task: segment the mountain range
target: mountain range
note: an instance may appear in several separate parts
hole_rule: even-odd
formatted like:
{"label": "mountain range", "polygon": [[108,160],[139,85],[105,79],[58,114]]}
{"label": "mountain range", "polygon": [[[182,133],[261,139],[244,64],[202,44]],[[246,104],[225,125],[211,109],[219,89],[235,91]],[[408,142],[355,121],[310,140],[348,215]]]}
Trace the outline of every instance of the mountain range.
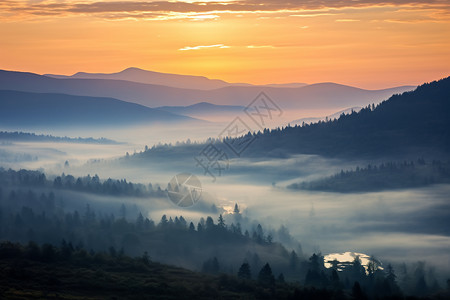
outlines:
{"label": "mountain range", "polygon": [[13,90],[27,92],[68,94],[72,95],[98,97],[109,97],[150,107],[171,106],[187,106],[202,102],[208,102],[213,104],[222,105],[247,106],[262,90],[282,109],[343,109],[356,106],[364,106],[370,103],[378,103],[392,95],[413,89],[412,85],[379,90],[368,90],[332,83],[322,83],[296,87],[250,86],[226,86],[209,90],[181,88],[155,84],[141,83],[126,80],[110,79],[84,79],[68,77],[57,78],[30,73],[9,71],[0,71],[0,90]]}
{"label": "mountain range", "polygon": [[[171,87],[188,89],[209,90],[230,86],[254,86],[256,85],[245,83],[231,83],[217,79],[210,79],[204,76],[182,75],[149,71],[133,67],[130,67],[119,72],[113,73],[94,73],[78,72],[72,75],[44,74],[45,76],[60,79],[65,79],[69,78],[78,79],[105,79],[122,80],[140,83],[162,85]],[[309,84],[303,83],[284,83],[282,84],[270,84],[258,85],[256,86],[269,87],[292,88],[302,87]]]}
{"label": "mountain range", "polygon": [[158,85],[186,89],[210,90],[230,86],[250,86],[250,84],[240,83],[229,83],[222,80],[214,79],[210,79],[203,76],[182,75],[176,74],[165,73],[143,70],[135,67],[131,67],[116,73],[111,73],[107,74],[103,73],[93,73],[79,72],[71,76],[50,74],[45,74],[45,76],[60,79],[94,79],[117,80],[122,80],[140,83]]}
{"label": "mountain range", "polygon": [[15,91],[0,90],[0,126],[7,128],[15,128],[23,126],[30,127],[53,126],[83,126],[92,127],[130,125],[146,123],[203,122],[192,118],[150,108],[133,103],[123,101],[111,98],[79,96],[51,93],[34,93]]}

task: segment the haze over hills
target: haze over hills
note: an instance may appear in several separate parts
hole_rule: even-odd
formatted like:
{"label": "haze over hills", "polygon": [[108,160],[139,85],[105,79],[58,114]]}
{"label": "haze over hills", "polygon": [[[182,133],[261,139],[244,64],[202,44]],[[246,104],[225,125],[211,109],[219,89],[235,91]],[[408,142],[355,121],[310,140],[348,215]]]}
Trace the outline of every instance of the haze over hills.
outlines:
{"label": "haze over hills", "polygon": [[227,111],[232,112],[236,112],[241,111],[246,108],[243,106],[221,105],[212,104],[207,102],[201,102],[192,105],[186,106],[165,106],[157,107],[156,109],[162,110],[178,114],[188,115],[194,113],[211,113]]}
{"label": "haze over hills", "polygon": [[209,121],[214,122],[218,122],[223,121],[228,122],[238,115],[244,111],[245,107],[243,106],[221,105],[212,104],[207,102],[202,102],[187,106],[167,106],[157,107],[156,109],[178,114]]}
{"label": "haze over hills", "polygon": [[170,106],[186,106],[201,102],[207,102],[219,105],[247,105],[262,91],[266,92],[282,109],[342,109],[355,106],[364,106],[370,103],[377,103],[394,94],[409,90],[414,87],[407,86],[378,90],[367,90],[331,83],[315,84],[297,88],[281,88],[254,86],[230,86],[212,90],[181,89],[159,85],[152,85],[121,80],[89,79],[76,79],[72,78],[58,79],[30,73],[7,71],[0,71],[0,89],[45,93],[58,93],[83,96],[104,97],[109,97],[139,104],[149,107]]}
{"label": "haze over hills", "polygon": [[136,104],[110,98],[91,97],[60,94],[42,93],[33,93],[16,91],[0,90],[0,125],[6,128],[20,128],[24,126],[34,127],[51,126],[68,126],[72,127],[87,126],[92,126],[96,127],[155,123],[198,122],[202,122],[192,118],[150,108]]}

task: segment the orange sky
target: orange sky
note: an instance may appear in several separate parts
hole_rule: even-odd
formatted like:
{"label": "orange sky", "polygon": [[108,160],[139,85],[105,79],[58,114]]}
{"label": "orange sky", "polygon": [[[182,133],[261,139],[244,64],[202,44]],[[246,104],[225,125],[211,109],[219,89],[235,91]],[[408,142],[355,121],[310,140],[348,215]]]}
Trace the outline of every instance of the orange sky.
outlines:
{"label": "orange sky", "polygon": [[206,1],[97,1],[93,0],[41,1],[1,0],[0,5],[0,69],[27,71],[38,73],[72,74],[79,71],[92,72],[116,72],[131,66],[162,72],[201,75],[233,82],[266,83],[304,82],[309,83],[330,81],[367,88],[380,88],[406,84],[417,84],[450,75],[450,5],[448,1],[390,0],[379,6],[380,1],[307,0],[299,1],[276,0]]}

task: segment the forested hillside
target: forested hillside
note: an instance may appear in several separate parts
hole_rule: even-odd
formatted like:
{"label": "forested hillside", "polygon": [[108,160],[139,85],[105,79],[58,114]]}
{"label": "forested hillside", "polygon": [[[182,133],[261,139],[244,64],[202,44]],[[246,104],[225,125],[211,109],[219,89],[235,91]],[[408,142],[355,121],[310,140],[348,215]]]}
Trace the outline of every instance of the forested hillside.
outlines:
{"label": "forested hillside", "polygon": [[321,154],[329,156],[377,156],[409,154],[414,151],[414,155],[425,152],[428,156],[434,154],[448,154],[450,150],[450,77],[420,86],[416,90],[393,96],[376,107],[369,106],[356,113],[342,116],[337,120],[302,126],[288,127],[283,129],[267,130],[262,134],[256,134],[258,138],[249,150],[249,155],[262,155],[266,153],[292,153]]}
{"label": "forested hillside", "polygon": [[365,167],[357,167],[353,170],[344,170],[332,176],[308,182],[295,183],[288,186],[289,188],[296,189],[336,192],[360,192],[377,191],[428,186],[433,184],[450,183],[450,163],[433,160],[428,162],[423,159],[419,159],[416,161],[392,162],[383,163],[378,165],[368,165]]}

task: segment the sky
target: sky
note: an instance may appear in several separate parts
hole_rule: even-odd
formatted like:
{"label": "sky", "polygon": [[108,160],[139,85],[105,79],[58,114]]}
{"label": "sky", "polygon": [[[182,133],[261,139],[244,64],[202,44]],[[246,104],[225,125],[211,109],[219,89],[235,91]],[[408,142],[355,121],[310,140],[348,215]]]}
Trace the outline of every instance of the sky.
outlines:
{"label": "sky", "polygon": [[361,0],[286,0],[158,1],[34,0],[0,0],[0,69],[69,75],[79,71],[110,73],[133,67],[160,72],[206,76],[233,82],[244,82],[256,84],[302,82],[308,83],[335,82],[370,89],[386,88],[401,85],[414,85],[450,76],[450,2],[441,0],[389,0],[383,1]]}

